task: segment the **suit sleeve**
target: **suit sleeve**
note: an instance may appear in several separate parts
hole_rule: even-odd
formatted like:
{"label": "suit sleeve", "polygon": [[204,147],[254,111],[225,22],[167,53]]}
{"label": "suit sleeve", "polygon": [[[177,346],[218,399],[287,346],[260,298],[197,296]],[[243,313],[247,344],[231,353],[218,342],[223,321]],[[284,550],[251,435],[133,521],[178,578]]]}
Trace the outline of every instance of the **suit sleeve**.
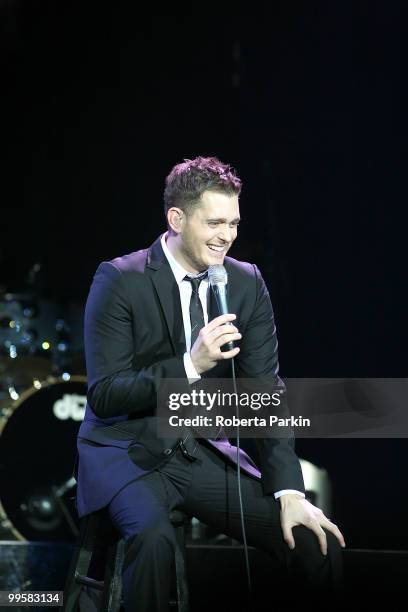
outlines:
{"label": "suit sleeve", "polygon": [[91,287],[85,310],[85,348],[88,382],[88,401],[95,414],[101,418],[107,418],[133,414],[135,417],[154,413],[158,388],[162,378],[173,378],[186,379],[182,355],[168,358],[138,370],[133,368],[134,339],[133,341],[132,310],[124,276],[112,263],[104,262],[98,268]]}
{"label": "suit sleeve", "polygon": [[[277,385],[282,392],[285,406],[285,386],[278,376],[279,367],[278,360],[278,344],[273,311],[269,293],[258,268],[254,265],[256,296],[253,311],[248,323],[243,333],[240,352],[236,359],[238,376],[242,378],[257,378],[263,386],[268,380],[273,385]],[[295,489],[301,492],[305,490],[300,463],[295,451],[294,436],[292,431],[290,436],[277,438],[259,438],[255,440],[258,449],[264,494],[271,494],[284,489]]]}

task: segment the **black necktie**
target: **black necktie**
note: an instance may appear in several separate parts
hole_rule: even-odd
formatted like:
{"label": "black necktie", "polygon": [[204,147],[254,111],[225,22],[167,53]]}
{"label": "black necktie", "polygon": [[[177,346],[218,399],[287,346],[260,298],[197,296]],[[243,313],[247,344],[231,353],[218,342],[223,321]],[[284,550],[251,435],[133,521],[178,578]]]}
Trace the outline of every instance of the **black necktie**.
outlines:
{"label": "black necktie", "polygon": [[[207,272],[206,272],[196,277],[192,277],[186,276],[183,278],[191,283],[192,291],[189,310],[190,314],[191,332],[191,338],[190,351],[193,346],[198,336],[200,330],[205,324],[204,314],[199,294],[199,287],[202,280],[207,277]],[[183,440],[180,445],[184,455],[191,460],[196,460],[197,440],[192,435],[192,431],[186,427],[183,436]]]}
{"label": "black necktie", "polygon": [[[191,342],[190,351],[194,344],[194,343],[198,336],[200,330],[205,324],[204,316],[202,306],[199,295],[199,288],[201,281],[208,277],[208,270],[195,278],[187,276],[183,279],[190,281],[192,288],[192,293],[190,301],[190,311],[191,333]],[[225,433],[222,427],[220,427],[214,438],[215,440],[226,439]],[[194,454],[191,450],[191,443],[192,441],[189,435],[184,441],[185,446],[189,454]]]}
{"label": "black necktie", "polygon": [[205,323],[203,310],[199,294],[199,287],[202,280],[207,277],[207,271],[201,275],[195,278],[186,276],[184,280],[191,282],[192,291],[189,310],[190,314],[191,332],[191,342],[190,349],[192,348],[199,334],[200,330],[204,327]]}

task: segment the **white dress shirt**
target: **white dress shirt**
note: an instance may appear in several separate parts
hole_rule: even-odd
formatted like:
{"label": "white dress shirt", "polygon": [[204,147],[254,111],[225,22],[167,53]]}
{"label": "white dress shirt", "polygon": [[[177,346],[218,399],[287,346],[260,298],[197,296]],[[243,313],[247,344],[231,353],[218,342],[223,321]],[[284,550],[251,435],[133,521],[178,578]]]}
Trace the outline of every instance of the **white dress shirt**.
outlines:
{"label": "white dress shirt", "polygon": [[[201,378],[197,372],[193,364],[190,353],[191,345],[190,301],[192,292],[192,288],[191,283],[185,280],[185,276],[189,276],[194,277],[195,275],[188,272],[179,264],[171,253],[166,244],[167,232],[161,236],[161,244],[165,255],[171,268],[179,288],[181,303],[183,321],[186,343],[186,351],[183,356],[185,371],[190,384]],[[199,295],[203,310],[205,324],[207,325],[208,319],[207,297],[209,282],[207,277],[200,282],[199,291]],[[287,489],[273,493],[276,500],[281,496],[288,493],[293,493],[305,497],[303,493],[296,490]]]}

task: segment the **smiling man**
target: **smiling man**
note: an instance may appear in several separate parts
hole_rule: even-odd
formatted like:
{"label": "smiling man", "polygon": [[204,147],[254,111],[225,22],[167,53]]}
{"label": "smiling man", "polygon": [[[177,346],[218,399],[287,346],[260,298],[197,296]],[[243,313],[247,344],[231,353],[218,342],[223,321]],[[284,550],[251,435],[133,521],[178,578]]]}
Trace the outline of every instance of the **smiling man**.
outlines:
{"label": "smiling man", "polygon": [[[167,611],[175,540],[174,530],[169,521],[169,511],[178,508],[234,539],[242,539],[237,482],[236,450],[227,439],[193,439],[190,435],[177,440],[158,437],[156,411],[158,387],[164,378],[178,378],[187,388],[204,376],[231,377],[231,358],[235,358],[237,376],[245,378],[278,378],[277,340],[273,312],[267,289],[257,267],[226,256],[237,235],[240,218],[239,201],[241,181],[231,167],[212,157],[199,157],[174,166],[166,180],[164,203],[168,230],[150,247],[99,265],[87,301],[85,321],[85,342],[88,382],[88,406],[79,434],[78,509],[80,517],[107,506],[112,522],[125,540],[123,587],[125,609],[150,612]],[[340,531],[321,511],[305,499],[302,474],[292,438],[257,439],[261,470],[241,451],[241,483],[247,542],[274,556],[297,580],[296,584],[321,597],[338,592],[341,581],[341,549],[345,542]],[[205,271],[213,264],[223,264],[228,273],[230,315],[217,316]],[[238,345],[231,350],[220,350],[230,340]],[[271,592],[271,608],[277,596],[278,583]],[[288,595],[289,603],[294,600],[292,590]]]}

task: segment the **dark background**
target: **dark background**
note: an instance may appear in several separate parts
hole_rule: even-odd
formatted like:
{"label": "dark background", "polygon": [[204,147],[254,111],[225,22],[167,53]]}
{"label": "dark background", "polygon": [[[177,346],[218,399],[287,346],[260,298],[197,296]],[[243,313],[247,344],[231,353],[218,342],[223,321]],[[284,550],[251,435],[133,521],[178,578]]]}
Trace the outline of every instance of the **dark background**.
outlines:
{"label": "dark background", "polygon": [[[164,178],[174,164],[197,155],[215,155],[236,167],[243,181],[240,235],[230,255],[258,263],[270,290],[278,326],[281,372],[283,377],[406,377],[406,281],[401,272],[406,267],[404,222],[407,145],[403,135],[406,89],[406,46],[401,2],[287,2],[279,0],[242,11],[237,6],[198,3],[194,8],[177,4],[171,11],[154,15],[136,2],[111,6],[45,2],[2,2],[3,127],[11,167],[4,173],[0,241],[1,284],[6,291],[28,291],[29,272],[37,261],[42,265],[34,285],[44,298],[55,301],[61,317],[73,308],[79,318],[98,262],[148,246],[165,227],[162,206]],[[298,455],[328,469],[334,487],[334,517],[350,547],[407,549],[406,440],[298,440]],[[75,343],[81,345],[81,320],[74,321]]]}

